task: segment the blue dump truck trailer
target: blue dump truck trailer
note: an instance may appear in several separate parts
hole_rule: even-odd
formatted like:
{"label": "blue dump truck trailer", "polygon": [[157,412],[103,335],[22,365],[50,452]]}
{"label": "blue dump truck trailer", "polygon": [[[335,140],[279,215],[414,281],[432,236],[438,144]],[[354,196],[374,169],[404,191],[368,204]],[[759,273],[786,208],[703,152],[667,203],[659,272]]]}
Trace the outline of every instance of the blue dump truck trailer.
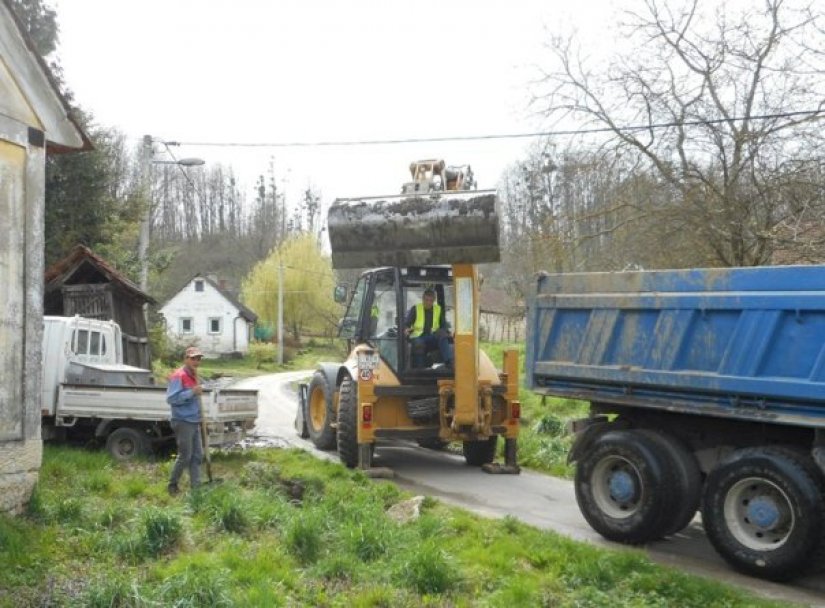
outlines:
{"label": "blue dump truck trailer", "polygon": [[686,528],[700,508],[706,534],[718,553],[737,570],[779,581],[821,568],[825,562],[825,266],[750,268],[539,275],[529,306],[526,363],[527,386],[540,394],[589,401],[590,416],[569,425],[576,436],[569,458],[576,463],[575,489],[579,508],[590,525],[607,539],[636,544],[666,537]]}

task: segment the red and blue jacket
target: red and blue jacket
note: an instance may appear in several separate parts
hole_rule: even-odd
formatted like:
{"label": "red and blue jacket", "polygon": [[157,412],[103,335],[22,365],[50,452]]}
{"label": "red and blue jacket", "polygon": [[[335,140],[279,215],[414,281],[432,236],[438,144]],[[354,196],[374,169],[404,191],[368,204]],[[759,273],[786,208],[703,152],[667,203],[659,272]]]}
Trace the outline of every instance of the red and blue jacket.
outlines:
{"label": "red and blue jacket", "polygon": [[193,388],[198,384],[197,378],[190,370],[183,366],[171,374],[167,388],[166,399],[171,407],[171,420],[200,423],[200,410],[199,397],[193,392]]}

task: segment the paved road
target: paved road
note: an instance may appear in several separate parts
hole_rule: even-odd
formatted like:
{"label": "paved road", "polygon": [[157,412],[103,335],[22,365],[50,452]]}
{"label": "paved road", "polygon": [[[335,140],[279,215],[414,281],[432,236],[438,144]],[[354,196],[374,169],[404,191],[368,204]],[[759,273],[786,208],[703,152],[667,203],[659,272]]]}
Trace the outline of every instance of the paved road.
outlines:
{"label": "paved road", "polygon": [[[395,481],[410,491],[438,497],[444,501],[490,517],[514,516],[526,523],[544,529],[551,529],[575,539],[614,549],[624,549],[624,546],[604,540],[587,525],[576,506],[572,482],[550,476],[526,471],[517,476],[489,475],[465,465],[462,457],[426,450],[409,444],[388,444],[380,446],[375,455],[375,466],[390,467],[395,473]],[[645,549],[653,560],[676,568],[730,583],[769,598],[825,607],[825,576],[809,577],[787,585],[776,584],[734,573],[714,552],[705,538],[698,517],[684,532],[675,537],[648,545]],[[311,372],[289,372],[244,380],[241,386],[260,389],[260,411],[255,433],[264,445],[291,446],[307,449],[322,458],[335,459],[333,454],[316,450],[310,442],[297,437],[293,425],[297,402],[294,384]]]}

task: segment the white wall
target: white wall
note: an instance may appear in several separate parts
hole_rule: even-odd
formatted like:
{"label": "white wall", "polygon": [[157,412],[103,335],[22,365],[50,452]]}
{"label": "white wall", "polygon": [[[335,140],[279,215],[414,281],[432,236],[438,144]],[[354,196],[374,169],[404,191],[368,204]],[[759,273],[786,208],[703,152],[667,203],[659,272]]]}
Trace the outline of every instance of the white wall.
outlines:
{"label": "white wall", "polygon": [[[203,291],[199,292],[195,290],[195,282],[202,279],[195,278],[159,310],[166,320],[167,332],[171,339],[187,345],[196,344],[208,357],[233,352],[247,353],[252,326],[243,317],[239,318],[239,310],[207,281],[203,279]],[[210,332],[210,319],[220,319],[220,333]],[[191,319],[191,333],[182,333],[182,319]]]}

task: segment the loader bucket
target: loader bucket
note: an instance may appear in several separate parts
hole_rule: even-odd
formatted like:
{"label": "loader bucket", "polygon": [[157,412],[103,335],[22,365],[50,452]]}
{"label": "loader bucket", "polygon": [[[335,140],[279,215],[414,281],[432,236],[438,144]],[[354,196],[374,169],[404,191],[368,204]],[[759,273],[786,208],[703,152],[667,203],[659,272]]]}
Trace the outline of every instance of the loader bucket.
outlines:
{"label": "loader bucket", "polygon": [[333,268],[363,268],[379,266],[411,266],[433,264],[474,264],[500,261],[499,242],[498,200],[494,190],[486,191],[450,191],[425,194],[353,199],[339,199],[334,202],[328,213],[328,226]]}

